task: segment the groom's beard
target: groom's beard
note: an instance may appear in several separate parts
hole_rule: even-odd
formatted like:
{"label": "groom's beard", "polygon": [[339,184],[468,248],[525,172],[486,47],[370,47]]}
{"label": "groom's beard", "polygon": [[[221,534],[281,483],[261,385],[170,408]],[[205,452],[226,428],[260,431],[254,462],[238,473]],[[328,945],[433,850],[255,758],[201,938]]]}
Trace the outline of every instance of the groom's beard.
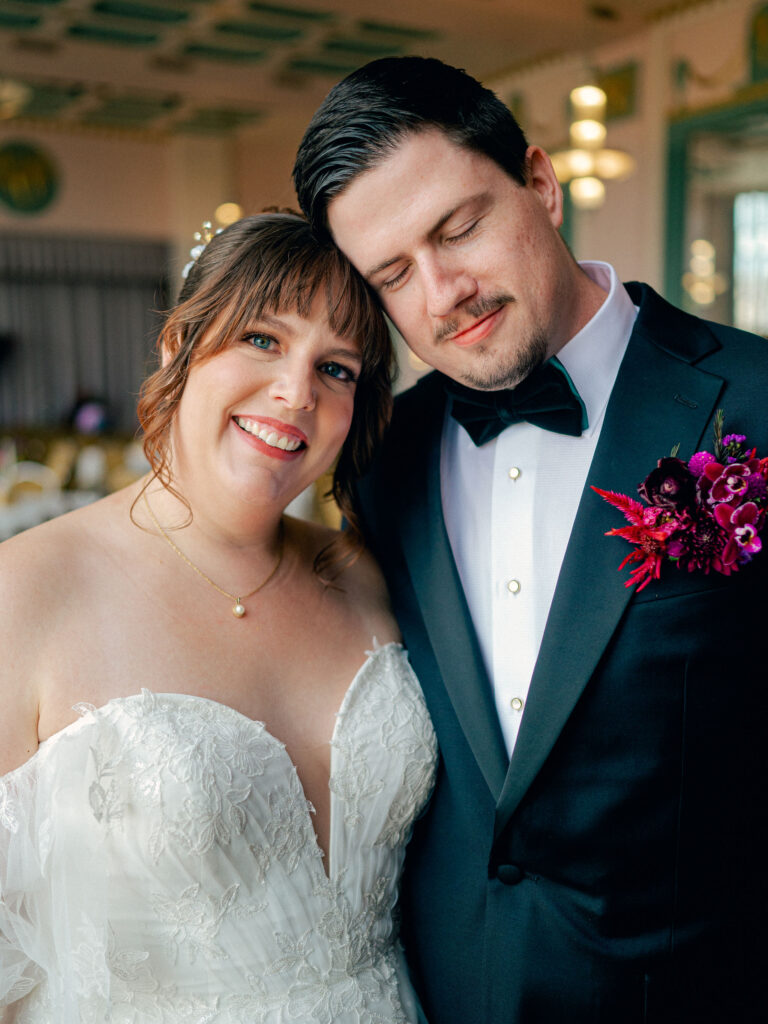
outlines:
{"label": "groom's beard", "polygon": [[488,356],[488,365],[486,369],[481,365],[462,375],[461,382],[470,387],[478,390],[489,391],[514,388],[546,360],[548,351],[547,339],[541,334],[536,334],[528,339],[524,348],[512,353],[503,361],[497,356]]}
{"label": "groom's beard", "polygon": [[[514,388],[534,370],[546,360],[548,352],[547,337],[541,332],[537,332],[525,340],[516,339],[516,349],[510,353],[478,354],[476,366],[460,375],[460,382],[474,389],[488,391]],[[501,295],[479,299],[467,305],[464,310],[470,317],[477,319],[514,301],[510,296]],[[435,341],[439,343],[459,330],[459,322],[453,321],[441,325],[435,332]]]}

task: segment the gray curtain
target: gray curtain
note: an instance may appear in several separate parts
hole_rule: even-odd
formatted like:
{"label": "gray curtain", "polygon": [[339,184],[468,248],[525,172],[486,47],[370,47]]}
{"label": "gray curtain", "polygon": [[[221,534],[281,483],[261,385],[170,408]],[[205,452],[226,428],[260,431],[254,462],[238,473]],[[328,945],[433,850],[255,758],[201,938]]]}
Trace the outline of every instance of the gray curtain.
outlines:
{"label": "gray curtain", "polygon": [[64,424],[75,402],[84,397],[98,397],[108,404],[116,430],[131,432],[136,429],[135,405],[139,386],[150,365],[150,356],[168,301],[169,246],[155,242],[7,235],[0,237],[0,337],[5,339],[0,360],[0,427],[56,427]]}

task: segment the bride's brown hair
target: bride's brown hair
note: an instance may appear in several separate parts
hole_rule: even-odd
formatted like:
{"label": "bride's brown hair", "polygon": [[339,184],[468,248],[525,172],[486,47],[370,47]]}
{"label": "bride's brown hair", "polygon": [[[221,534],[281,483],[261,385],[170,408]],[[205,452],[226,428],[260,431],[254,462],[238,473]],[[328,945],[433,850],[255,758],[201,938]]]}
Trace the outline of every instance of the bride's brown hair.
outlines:
{"label": "bride's brown hair", "polygon": [[[349,525],[341,540],[320,553],[314,567],[323,578],[330,579],[358,556],[363,546],[353,505],[353,483],[368,467],[391,415],[393,354],[388,328],[372,294],[346,258],[330,243],[317,241],[304,218],[289,212],[270,212],[241,219],[215,236],[192,265],[175,306],[170,310],[157,342],[162,365],[143,382],[138,405],[138,417],[144,433],[143,448],[155,476],[172,491],[169,457],[170,428],[192,366],[227,348],[263,313],[297,312],[301,316],[308,316],[316,295],[324,295],[330,329],[340,337],[357,341],[361,348],[362,366],[356,387],[352,423],[335,468],[331,492]],[[216,332],[209,330],[217,321],[221,326]]]}

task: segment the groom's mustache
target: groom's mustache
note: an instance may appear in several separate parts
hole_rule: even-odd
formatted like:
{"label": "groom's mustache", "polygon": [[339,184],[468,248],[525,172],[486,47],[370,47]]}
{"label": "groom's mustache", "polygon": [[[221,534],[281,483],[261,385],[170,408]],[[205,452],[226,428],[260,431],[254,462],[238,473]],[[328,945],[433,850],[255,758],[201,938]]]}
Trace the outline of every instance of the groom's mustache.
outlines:
{"label": "groom's mustache", "polygon": [[466,315],[466,319],[461,321],[457,318],[445,321],[437,326],[434,330],[434,341],[438,343],[446,340],[471,326],[471,321],[475,321],[487,315],[495,312],[503,306],[514,301],[513,296],[505,295],[480,297],[469,301],[463,308],[462,312]]}

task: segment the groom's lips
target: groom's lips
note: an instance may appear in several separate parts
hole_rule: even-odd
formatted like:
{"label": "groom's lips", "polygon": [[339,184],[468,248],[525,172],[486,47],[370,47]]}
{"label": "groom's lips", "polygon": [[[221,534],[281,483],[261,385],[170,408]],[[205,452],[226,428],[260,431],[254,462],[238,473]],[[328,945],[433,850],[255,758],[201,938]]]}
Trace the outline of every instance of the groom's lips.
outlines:
{"label": "groom's lips", "polygon": [[468,347],[486,339],[496,327],[506,310],[506,305],[502,305],[496,310],[477,320],[473,324],[456,334],[451,336],[446,340],[460,347]]}

